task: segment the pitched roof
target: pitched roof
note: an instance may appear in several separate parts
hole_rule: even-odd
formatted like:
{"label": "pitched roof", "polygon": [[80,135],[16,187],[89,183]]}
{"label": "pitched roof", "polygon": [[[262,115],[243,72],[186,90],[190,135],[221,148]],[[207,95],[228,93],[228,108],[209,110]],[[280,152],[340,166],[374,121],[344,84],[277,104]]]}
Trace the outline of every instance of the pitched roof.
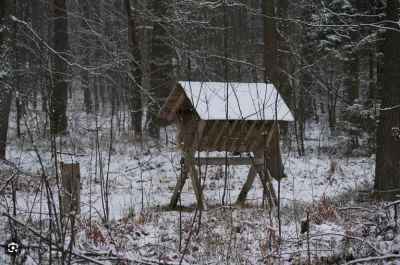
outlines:
{"label": "pitched roof", "polygon": [[289,109],[275,88],[272,84],[258,83],[233,83],[211,82],[199,82],[179,81],[180,85],[201,119],[206,120],[273,120],[294,121],[293,117]]}

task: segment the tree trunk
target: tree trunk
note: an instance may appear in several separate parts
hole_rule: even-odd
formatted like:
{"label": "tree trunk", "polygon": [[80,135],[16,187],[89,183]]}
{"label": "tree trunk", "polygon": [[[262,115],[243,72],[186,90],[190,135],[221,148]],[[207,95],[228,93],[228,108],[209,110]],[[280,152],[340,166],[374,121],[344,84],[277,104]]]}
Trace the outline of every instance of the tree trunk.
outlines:
{"label": "tree trunk", "polygon": [[131,66],[133,81],[134,83],[129,94],[131,98],[130,97],[131,109],[131,119],[132,127],[135,133],[135,137],[140,140],[142,136],[142,100],[140,91],[141,89],[142,74],[141,55],[138,42],[136,24],[134,13],[134,11],[131,6],[130,0],[125,0],[125,7],[127,12],[130,28],[130,35],[132,43],[132,51],[133,61]]}
{"label": "tree trunk", "polygon": [[[359,77],[360,73],[360,60],[359,55],[357,51],[352,51],[349,57],[347,62],[345,62],[345,66],[347,71],[347,76],[345,80],[345,85],[347,89],[348,93],[348,98],[350,105],[352,105],[354,101],[359,99],[360,79]],[[357,43],[358,42],[360,38],[360,34],[358,30],[354,30],[350,32],[350,36],[353,43]]]}
{"label": "tree trunk", "polygon": [[7,7],[9,7],[9,3],[5,0],[0,0],[0,28],[4,27],[0,32],[0,96],[0,155],[0,159],[5,159],[6,153],[6,146],[8,126],[9,117],[11,101],[11,87],[7,85],[9,78],[11,74],[10,50],[10,42],[6,35],[10,36],[9,32],[4,29],[11,28],[6,26]]}
{"label": "tree trunk", "polygon": [[54,35],[54,48],[57,53],[54,59],[54,72],[53,85],[51,94],[50,117],[52,134],[65,134],[67,131],[67,118],[66,114],[67,108],[68,84],[67,79],[67,64],[64,60],[66,59],[66,54],[68,47],[68,25],[66,5],[66,0],[54,0],[54,14],[55,18]]}
{"label": "tree trunk", "polygon": [[279,87],[279,81],[278,58],[277,39],[278,35],[277,33],[277,29],[274,0],[262,0],[262,9],[264,28],[264,74],[265,82],[273,83],[275,87]]}
{"label": "tree trunk", "polygon": [[159,139],[159,128],[166,125],[157,118],[158,112],[165,101],[170,91],[173,87],[172,68],[171,56],[172,52],[168,44],[169,35],[167,31],[168,25],[165,20],[165,16],[168,8],[167,1],[163,0],[155,0],[153,8],[156,21],[154,22],[152,42],[152,46],[150,68],[151,71],[150,76],[150,91],[153,98],[149,100],[149,106],[147,118],[148,129],[149,136],[155,139]]}
{"label": "tree trunk", "polygon": [[[81,22],[81,26],[84,31],[81,37],[83,52],[82,50],[83,61],[85,66],[89,68],[90,60],[90,53],[91,55],[90,49],[91,49],[90,45],[91,41],[88,36],[84,36],[90,31],[87,20],[90,19],[89,10],[89,3],[85,0],[83,3],[83,17]],[[93,82],[91,85],[89,74],[87,70],[83,69],[82,72],[82,79],[81,84],[83,89],[84,95],[84,100],[85,110],[86,114],[92,113],[93,107],[91,96],[91,91],[90,87],[93,87]]]}
{"label": "tree trunk", "polygon": [[400,26],[398,25],[400,4],[399,0],[387,0],[387,28],[385,38],[385,56],[384,61],[385,63],[384,84],[382,88],[382,97],[379,124],[377,134],[377,144],[375,182],[375,189],[387,191],[400,188],[400,140],[391,136],[391,131],[392,127],[400,127],[400,94],[398,90],[398,86],[400,82]]}

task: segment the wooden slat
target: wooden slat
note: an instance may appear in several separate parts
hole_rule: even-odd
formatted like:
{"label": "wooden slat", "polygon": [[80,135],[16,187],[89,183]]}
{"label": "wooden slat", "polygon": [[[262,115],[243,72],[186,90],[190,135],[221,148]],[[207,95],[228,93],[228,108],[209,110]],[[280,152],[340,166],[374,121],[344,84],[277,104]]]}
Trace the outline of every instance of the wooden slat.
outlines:
{"label": "wooden slat", "polygon": [[[261,126],[258,128],[260,129],[258,134],[259,134],[260,137],[256,139],[250,144],[249,151],[252,151],[258,148],[255,147],[259,146],[262,149],[264,138],[262,134],[263,132],[261,131],[265,128],[268,128],[266,124],[264,128],[262,123]],[[269,132],[269,129],[268,130]],[[269,133],[268,134],[269,136]]]}
{"label": "wooden slat", "polygon": [[182,104],[184,102],[186,95],[182,93],[178,100],[173,107],[167,118],[168,121],[172,121],[174,118],[176,114],[176,112]]}
{"label": "wooden slat", "polygon": [[228,165],[252,165],[257,164],[255,165],[260,165],[264,163],[264,159],[262,158],[241,157],[227,157],[229,158],[221,157],[196,157],[198,158],[193,158],[192,164],[199,165],[226,165],[226,162],[228,162]]}
{"label": "wooden slat", "polygon": [[215,139],[213,144],[211,148],[212,151],[217,151],[216,148],[220,142],[220,139],[225,130],[225,128],[229,122],[230,121],[226,120],[222,123],[222,125],[217,128],[219,128],[222,130],[220,131]]}
{"label": "wooden slat", "polygon": [[241,129],[240,129],[238,134],[234,139],[231,144],[227,149],[227,151],[231,151],[232,149],[232,152],[235,145],[238,140],[238,139],[242,139],[243,138],[242,136],[242,132],[244,131],[243,127],[245,126],[246,122],[246,120],[242,120]]}
{"label": "wooden slat", "polygon": [[202,120],[200,120],[197,125],[198,125],[196,133],[193,139],[191,150],[194,154],[196,152],[194,151],[200,150],[202,136],[206,126],[206,121]]}
{"label": "wooden slat", "polygon": [[[242,147],[245,147],[245,150],[248,146],[248,144],[246,144],[247,141],[254,128],[256,124],[256,122],[254,121],[250,128],[245,137],[242,141],[241,145],[240,145],[239,149],[242,149]],[[248,150],[246,151],[250,151],[252,150]]]}
{"label": "wooden slat", "polygon": [[221,145],[221,147],[225,150],[231,136],[231,132],[233,132],[233,131],[239,122],[239,120],[235,120],[232,126],[233,127],[227,128],[229,129],[227,133],[226,137]]}
{"label": "wooden slat", "polygon": [[199,151],[209,151],[209,148],[207,148],[208,146],[213,144],[214,140],[214,139],[213,135],[217,132],[215,131],[218,130],[218,126],[220,123],[220,121],[218,120],[208,120],[207,123],[208,125],[212,124],[211,127],[203,137],[202,141],[203,141]]}

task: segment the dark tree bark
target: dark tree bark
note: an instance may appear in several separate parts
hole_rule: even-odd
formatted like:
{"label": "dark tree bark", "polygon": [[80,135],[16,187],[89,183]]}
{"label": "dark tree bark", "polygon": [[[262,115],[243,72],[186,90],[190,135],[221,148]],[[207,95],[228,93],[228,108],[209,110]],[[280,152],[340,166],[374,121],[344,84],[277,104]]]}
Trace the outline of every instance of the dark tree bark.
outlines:
{"label": "dark tree bark", "polygon": [[[83,52],[82,53],[83,59],[85,66],[89,66],[90,62],[91,47],[90,46],[91,42],[89,36],[85,36],[90,29],[89,29],[87,20],[90,19],[89,10],[89,4],[87,0],[83,0],[83,18],[81,22],[81,26],[84,31],[81,38]],[[93,107],[91,95],[91,88],[94,84],[90,84],[90,79],[88,71],[84,70],[82,72],[82,80],[81,82],[84,94],[84,98],[85,110],[86,114],[92,113]]]}
{"label": "dark tree bark", "polygon": [[264,28],[264,75],[265,81],[274,84],[275,87],[279,87],[279,81],[278,58],[277,39],[278,39],[276,18],[274,0],[262,0],[262,9]]}
{"label": "dark tree bark", "polygon": [[388,0],[386,13],[388,23],[385,38],[385,54],[384,61],[385,63],[384,84],[382,88],[382,97],[379,124],[377,134],[377,144],[375,182],[375,189],[387,191],[400,188],[400,140],[391,136],[391,131],[392,127],[400,127],[400,95],[399,91],[400,77],[400,27],[398,23],[399,19],[400,2],[397,0]]}
{"label": "dark tree bark", "polygon": [[11,101],[11,87],[7,85],[11,72],[10,51],[11,50],[9,38],[10,34],[7,29],[11,28],[6,26],[7,7],[11,6],[6,2],[8,0],[0,0],[0,28],[3,28],[0,31],[0,159],[5,159],[6,153],[6,146],[8,126],[10,109]]}
{"label": "dark tree bark", "polygon": [[54,16],[55,20],[54,33],[54,48],[57,53],[54,59],[53,84],[51,95],[50,112],[51,131],[55,134],[65,134],[67,131],[67,118],[66,114],[67,108],[68,84],[67,79],[67,62],[65,62],[66,54],[68,47],[68,25],[66,5],[66,0],[54,0]]}
{"label": "dark tree bark", "polygon": [[[301,61],[300,68],[301,66],[300,79],[300,86],[298,107],[299,107],[296,119],[298,120],[298,128],[300,144],[300,148],[299,152],[301,155],[305,155],[304,141],[305,133],[305,129],[304,125],[307,118],[311,116],[312,110],[312,100],[310,95],[312,94],[313,82],[314,81],[312,76],[310,67],[313,61],[313,44],[310,35],[308,26],[304,25],[302,29],[302,44],[300,52],[301,57]],[[312,14],[308,6],[303,7],[302,14],[302,18],[306,21],[310,22]]]}
{"label": "dark tree bark", "polygon": [[[347,76],[345,80],[345,85],[347,89],[349,103],[352,105],[354,101],[359,99],[360,93],[359,94],[360,86],[360,60],[358,50],[352,51],[347,59],[349,60],[345,62],[345,67],[347,72]],[[360,37],[359,29],[355,29],[350,31],[350,36],[352,43],[356,43],[359,41]]]}
{"label": "dark tree bark", "polygon": [[[280,34],[278,34],[278,54],[279,76],[279,87],[277,87],[278,90],[283,99],[290,109],[293,110],[293,96],[292,89],[288,75],[289,71],[289,60],[290,58],[288,54],[290,49],[287,38],[289,37],[290,33],[290,28],[289,24],[286,19],[288,18],[288,0],[280,0],[278,3],[278,18],[281,19],[278,23],[278,27]],[[281,132],[284,138],[283,150],[287,149],[290,145],[289,126],[289,122],[281,121],[280,126]]]}
{"label": "dark tree bark", "polygon": [[[274,0],[266,0],[262,2],[263,25],[264,27],[264,78],[266,83],[272,83],[275,87],[279,88],[279,79],[278,56],[278,36],[276,19],[275,8]],[[274,158],[269,159],[266,166],[271,174],[276,172],[275,178],[280,179],[284,177],[284,167],[282,162],[280,150],[279,135],[279,130],[277,125],[275,128],[275,140],[272,140],[270,149],[276,151],[273,156]],[[264,150],[265,157],[269,157],[266,150]]]}
{"label": "dark tree bark", "polygon": [[130,35],[132,43],[132,51],[133,61],[131,66],[133,81],[134,83],[129,94],[130,94],[131,116],[131,123],[137,139],[141,140],[142,134],[142,100],[140,90],[141,88],[142,74],[141,55],[138,42],[137,32],[134,11],[131,6],[130,0],[125,0],[125,7],[127,12],[130,29]]}
{"label": "dark tree bark", "polygon": [[172,52],[170,46],[168,45],[169,35],[167,29],[168,29],[168,25],[165,20],[168,8],[168,4],[166,0],[155,0],[153,8],[156,21],[154,22],[152,42],[152,46],[150,68],[150,90],[154,100],[150,100],[149,108],[147,118],[148,129],[149,136],[155,139],[159,139],[159,127],[167,125],[157,118],[158,112],[165,101],[170,91],[173,87],[172,67],[171,56]]}

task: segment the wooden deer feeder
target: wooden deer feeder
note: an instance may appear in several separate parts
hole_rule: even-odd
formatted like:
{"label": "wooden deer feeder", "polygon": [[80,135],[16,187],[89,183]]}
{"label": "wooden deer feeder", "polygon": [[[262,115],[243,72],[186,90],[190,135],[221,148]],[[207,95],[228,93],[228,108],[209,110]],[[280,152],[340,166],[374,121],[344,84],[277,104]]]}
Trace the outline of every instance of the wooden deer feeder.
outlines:
{"label": "wooden deer feeder", "polygon": [[[257,173],[259,174],[269,206],[273,207],[277,200],[270,176],[278,180],[285,176],[279,148],[277,121],[292,121],[293,117],[288,108],[273,85],[262,83],[228,83],[206,82],[188,82],[180,81],[174,88],[169,95],[159,113],[157,117],[166,119],[176,124],[179,130],[178,137],[178,146],[183,150],[182,169],[170,203],[170,208],[175,208],[179,199],[180,194],[189,173],[191,178],[197,201],[202,209],[207,208],[202,198],[202,191],[200,179],[195,166],[210,165],[251,165],[247,179],[238,197],[237,203],[241,204],[245,202],[248,192],[251,188]],[[251,157],[200,157],[200,152],[210,152],[212,151],[243,152],[253,152]],[[195,157],[197,151],[199,156]]]}

